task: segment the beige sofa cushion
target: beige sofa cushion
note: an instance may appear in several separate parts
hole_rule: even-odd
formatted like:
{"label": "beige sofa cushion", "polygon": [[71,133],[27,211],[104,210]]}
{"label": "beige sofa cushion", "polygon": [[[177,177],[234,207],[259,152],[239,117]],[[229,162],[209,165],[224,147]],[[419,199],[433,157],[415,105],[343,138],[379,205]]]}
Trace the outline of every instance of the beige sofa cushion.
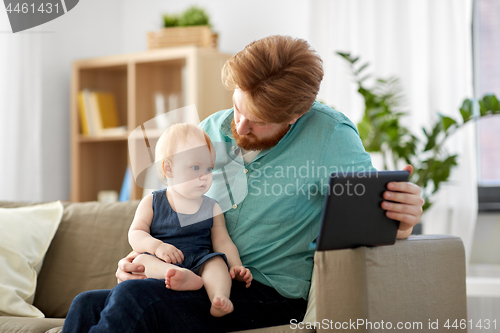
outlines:
{"label": "beige sofa cushion", "polygon": [[117,262],[131,251],[127,238],[127,233],[139,201],[108,204],[94,202],[80,203],[67,203],[64,212],[61,223],[47,252],[38,280],[38,284],[35,296],[34,305],[48,317],[57,318],[64,318],[74,297],[83,291],[107,288],[113,288],[116,284],[115,272],[117,268]]}
{"label": "beige sofa cushion", "polygon": [[64,319],[38,318],[12,317],[0,316],[0,332],[5,333],[56,333],[61,332],[64,321]]}

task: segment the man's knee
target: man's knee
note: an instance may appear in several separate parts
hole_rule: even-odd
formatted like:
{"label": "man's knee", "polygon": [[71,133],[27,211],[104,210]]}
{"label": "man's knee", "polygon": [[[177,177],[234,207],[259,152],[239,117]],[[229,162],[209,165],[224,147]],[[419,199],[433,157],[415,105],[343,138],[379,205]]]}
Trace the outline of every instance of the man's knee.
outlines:
{"label": "man's knee", "polygon": [[[150,293],[155,294],[156,292],[151,291],[158,289],[160,280],[152,279],[143,279],[141,280],[130,280],[124,281],[115,286],[112,292],[112,297],[124,297],[141,298]],[[164,283],[161,283],[160,287],[162,284],[165,289]]]}
{"label": "man's knee", "polygon": [[144,303],[153,303],[159,301],[168,301],[170,299],[175,299],[178,293],[176,293],[166,288],[164,280],[148,278],[149,279],[133,280],[128,280],[120,283],[112,290],[111,297],[114,301],[130,303],[131,302],[137,303],[143,306],[148,306]]}
{"label": "man's knee", "polygon": [[[114,308],[120,308],[123,312],[127,312],[141,314],[155,323],[160,317],[164,317],[166,312],[171,313],[174,318],[173,313],[179,312],[177,314],[195,312],[200,311],[200,307],[209,309],[210,303],[209,299],[204,289],[193,291],[174,291],[166,288],[163,280],[155,279],[144,279],[140,280],[128,280],[121,283],[114,288],[108,300],[108,304]],[[163,320],[167,321],[167,317]]]}
{"label": "man's knee", "polygon": [[110,290],[94,290],[90,291],[86,291],[81,293],[74,298],[71,305],[71,309],[77,311],[88,311],[88,309],[95,307],[103,307],[107,298],[109,294]]}

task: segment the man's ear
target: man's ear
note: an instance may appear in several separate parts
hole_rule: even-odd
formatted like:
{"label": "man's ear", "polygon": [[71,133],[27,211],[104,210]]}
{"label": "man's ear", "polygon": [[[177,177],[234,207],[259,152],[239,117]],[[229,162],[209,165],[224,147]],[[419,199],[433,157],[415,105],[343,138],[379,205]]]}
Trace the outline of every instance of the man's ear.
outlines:
{"label": "man's ear", "polygon": [[162,161],[162,166],[163,174],[165,178],[173,178],[172,165],[171,161],[168,159]]}
{"label": "man's ear", "polygon": [[299,116],[288,123],[290,125],[294,124],[302,115]]}

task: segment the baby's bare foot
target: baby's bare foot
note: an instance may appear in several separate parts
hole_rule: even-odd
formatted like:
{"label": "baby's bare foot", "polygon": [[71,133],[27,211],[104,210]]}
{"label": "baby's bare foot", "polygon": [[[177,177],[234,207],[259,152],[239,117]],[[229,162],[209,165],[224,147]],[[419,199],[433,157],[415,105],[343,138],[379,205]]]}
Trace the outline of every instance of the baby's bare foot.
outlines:
{"label": "baby's bare foot", "polygon": [[203,285],[203,281],[201,277],[197,275],[193,272],[187,269],[183,268],[170,268],[166,273],[165,282],[166,288],[179,291],[190,290],[196,290],[200,289]]}
{"label": "baby's bare foot", "polygon": [[211,315],[215,317],[221,317],[230,313],[233,311],[233,305],[232,303],[227,297],[223,296],[217,296],[213,298],[212,305],[210,311]]}

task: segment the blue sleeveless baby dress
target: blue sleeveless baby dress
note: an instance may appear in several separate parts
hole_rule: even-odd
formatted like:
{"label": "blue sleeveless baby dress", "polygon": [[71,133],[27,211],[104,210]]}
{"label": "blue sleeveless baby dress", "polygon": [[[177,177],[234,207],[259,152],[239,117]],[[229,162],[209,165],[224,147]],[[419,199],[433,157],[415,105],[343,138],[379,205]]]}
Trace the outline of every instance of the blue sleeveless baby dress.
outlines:
{"label": "blue sleeveless baby dress", "polygon": [[[194,214],[184,214],[175,212],[171,207],[164,188],[164,190],[153,191],[153,210],[154,214],[150,229],[150,234],[154,237],[164,242],[172,245],[182,251],[184,258],[182,263],[173,265],[189,269],[197,274],[203,264],[209,259],[216,256],[221,256],[228,266],[226,255],[219,252],[213,252],[211,240],[211,229],[213,225],[213,208],[217,201],[203,195],[203,201],[198,211]],[[178,215],[182,215],[181,218],[185,226],[181,226]]]}

